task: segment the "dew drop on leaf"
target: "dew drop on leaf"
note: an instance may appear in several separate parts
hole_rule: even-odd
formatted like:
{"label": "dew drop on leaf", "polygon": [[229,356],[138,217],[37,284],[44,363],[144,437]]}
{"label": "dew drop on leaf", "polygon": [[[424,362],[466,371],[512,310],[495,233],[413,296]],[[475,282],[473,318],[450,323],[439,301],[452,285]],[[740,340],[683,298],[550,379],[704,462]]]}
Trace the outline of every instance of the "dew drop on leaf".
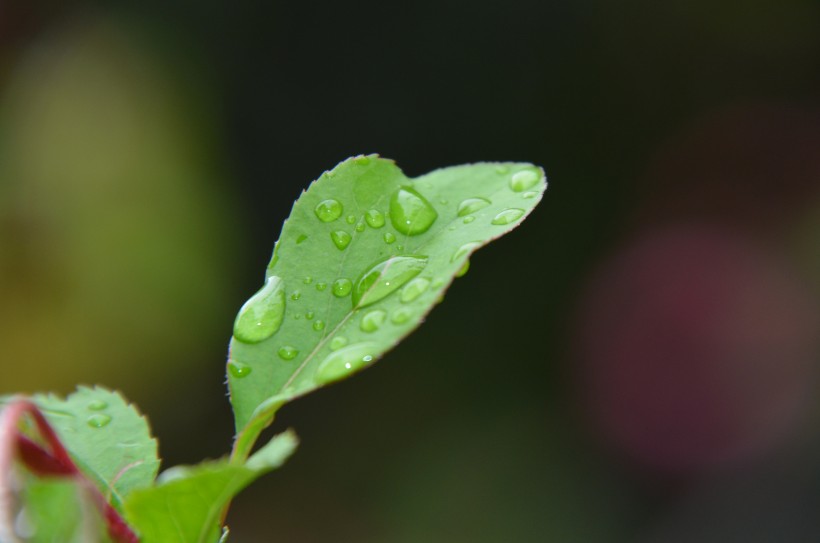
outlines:
{"label": "dew drop on leaf", "polygon": [[365,229],[365,223],[358,223],[355,228],[356,232],[363,232]]}
{"label": "dew drop on leaf", "polygon": [[490,201],[484,198],[470,198],[464,200],[459,204],[457,214],[460,218],[471,214],[492,204]]}
{"label": "dew drop on leaf", "polygon": [[285,294],[284,283],[281,278],[271,275],[266,280],[265,285],[244,304],[238,314],[234,324],[234,337],[241,342],[253,344],[258,343],[274,335],[280,328],[285,312]]}
{"label": "dew drop on leaf", "polygon": [[374,332],[380,328],[384,322],[386,317],[386,312],[380,309],[376,309],[368,312],[362,316],[360,323],[360,329],[365,332],[370,333]]}
{"label": "dew drop on leaf", "polygon": [[302,243],[308,239],[308,236],[304,234],[300,235],[299,235],[296,240],[296,244],[298,245]]}
{"label": "dew drop on leaf", "polygon": [[512,190],[516,192],[522,192],[528,190],[537,184],[540,177],[539,173],[531,169],[525,169],[513,174],[510,180],[509,185]]}
{"label": "dew drop on leaf", "polygon": [[331,222],[337,219],[342,215],[343,207],[341,203],[333,199],[328,199],[321,202],[315,207],[314,212],[321,222]]}
{"label": "dew drop on leaf", "polygon": [[369,164],[371,159],[367,156],[362,155],[364,156],[359,156],[355,158],[353,160],[355,164],[363,166]]}
{"label": "dew drop on leaf", "polygon": [[431,204],[420,194],[410,187],[403,187],[396,191],[390,199],[390,218],[395,229],[401,233],[408,235],[418,235],[427,231],[439,216]]}
{"label": "dew drop on leaf", "polygon": [[95,411],[100,411],[108,407],[108,403],[102,400],[97,399],[90,402],[86,406],[88,410]]}
{"label": "dew drop on leaf", "polygon": [[522,198],[526,199],[530,199],[535,197],[540,193],[533,191],[528,191],[530,192],[525,192],[522,196]]}
{"label": "dew drop on leaf", "polygon": [[351,225],[355,223],[356,222],[356,218],[355,215],[348,215],[346,218],[346,222]]}
{"label": "dew drop on leaf", "polygon": [[375,209],[370,209],[365,215],[365,220],[368,225],[373,228],[380,228],[385,225],[385,220],[384,216],[380,211]]}
{"label": "dew drop on leaf", "polygon": [[335,296],[339,297],[343,297],[349,295],[352,290],[352,283],[349,279],[345,278],[340,278],[333,282],[332,291]]}
{"label": "dew drop on leaf", "polygon": [[308,320],[312,320],[313,319],[315,315],[313,311],[307,311],[305,314],[305,318]]}
{"label": "dew drop on leaf", "polygon": [[427,257],[421,256],[395,256],[382,261],[374,265],[363,273],[354,284],[352,300],[354,307],[364,307],[372,304],[386,297],[401,287],[420,273],[427,265]]}
{"label": "dew drop on leaf", "polygon": [[396,239],[395,235],[390,232],[385,232],[383,236],[385,243],[390,244],[395,243]]}
{"label": "dew drop on leaf", "polygon": [[108,415],[100,413],[98,413],[88,417],[87,422],[88,426],[95,428],[102,428],[106,426],[111,422],[112,418]]}
{"label": "dew drop on leaf", "polygon": [[310,284],[312,281],[313,280],[312,277],[308,276],[307,276],[303,279],[303,283],[306,284]]}
{"label": "dew drop on leaf", "polygon": [[233,377],[238,378],[242,378],[248,375],[252,372],[252,368],[248,365],[232,360],[228,360],[228,370]]}
{"label": "dew drop on leaf", "polygon": [[285,360],[291,360],[295,358],[299,353],[298,349],[288,345],[280,347],[277,353],[279,357]]}
{"label": "dew drop on leaf", "polygon": [[475,217],[471,215],[464,218],[462,222],[465,224],[468,224],[474,221],[475,219]]}
{"label": "dew drop on leaf", "polygon": [[323,291],[326,289],[327,285],[326,283],[322,282],[318,282],[315,287],[317,291]]}
{"label": "dew drop on leaf", "polygon": [[300,299],[301,295],[300,291],[297,290],[292,293],[290,297],[292,299],[290,300],[296,301]]}
{"label": "dew drop on leaf", "polygon": [[524,214],[524,210],[519,209],[515,208],[511,208],[503,211],[499,213],[495,216],[491,222],[494,225],[506,225],[511,223],[521,218]]}
{"label": "dew drop on leaf", "polygon": [[330,350],[335,351],[340,349],[348,344],[348,339],[343,336],[336,336],[331,340],[330,345]]}
{"label": "dew drop on leaf", "polygon": [[320,331],[324,329],[325,327],[325,322],[321,320],[317,320],[317,321],[313,323],[312,328],[316,331]]}
{"label": "dew drop on leaf", "polygon": [[349,245],[352,239],[351,235],[345,231],[335,231],[330,234],[333,242],[336,247],[340,250],[346,249]]}
{"label": "dew drop on leaf", "polygon": [[423,278],[414,278],[403,288],[400,297],[401,302],[408,303],[415,300],[428,289],[431,283],[429,279]]}
{"label": "dew drop on leaf", "polygon": [[451,262],[455,262],[459,260],[479,246],[481,244],[478,242],[469,242],[459,247],[453,254],[451,258]]}
{"label": "dew drop on leaf", "polygon": [[375,348],[373,343],[366,342],[350,345],[333,352],[322,361],[317,369],[314,379],[319,384],[327,384],[347,377],[369,365],[374,360],[373,353]]}
{"label": "dew drop on leaf", "polygon": [[393,312],[391,316],[391,322],[395,324],[402,324],[408,321],[412,316],[413,312],[411,308],[407,307],[400,307]]}
{"label": "dew drop on leaf", "polygon": [[469,259],[464,262],[464,263],[460,269],[456,272],[455,277],[459,278],[465,275],[468,271],[470,267],[470,261]]}

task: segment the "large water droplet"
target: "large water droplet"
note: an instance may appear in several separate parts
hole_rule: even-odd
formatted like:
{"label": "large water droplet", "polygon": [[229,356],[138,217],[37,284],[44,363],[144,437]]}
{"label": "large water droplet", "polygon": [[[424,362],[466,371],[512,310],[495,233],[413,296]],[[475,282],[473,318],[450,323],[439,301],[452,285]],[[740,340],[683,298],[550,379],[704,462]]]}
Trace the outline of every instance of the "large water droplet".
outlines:
{"label": "large water droplet", "polygon": [[421,195],[410,187],[404,187],[395,192],[390,200],[390,218],[395,229],[401,233],[408,235],[417,235],[426,232],[439,216],[431,204]]}
{"label": "large water droplet", "polygon": [[272,275],[266,279],[265,285],[244,304],[240,310],[234,324],[234,337],[238,340],[245,343],[258,343],[272,336],[279,330],[285,314],[285,291],[283,279]]}
{"label": "large water droplet", "polygon": [[459,278],[463,276],[469,271],[470,265],[470,261],[469,259],[464,262],[464,263],[460,269],[456,272],[455,277]]}
{"label": "large water droplet", "polygon": [[495,216],[491,222],[494,225],[504,225],[509,224],[521,218],[525,214],[524,210],[515,208],[510,208],[499,213]]}
{"label": "large water droplet", "polygon": [[408,307],[400,307],[393,312],[391,316],[391,322],[395,324],[402,324],[408,321],[412,317],[413,313],[412,309]]}
{"label": "large water droplet", "polygon": [[532,169],[524,169],[512,175],[509,182],[509,185],[512,190],[516,192],[523,192],[533,187],[538,181],[541,175]]}
{"label": "large water droplet", "polygon": [[401,293],[400,300],[404,303],[408,303],[415,300],[428,289],[431,283],[429,279],[423,278],[414,278],[404,288]]}
{"label": "large water droplet", "polygon": [[373,355],[374,347],[373,343],[366,342],[347,346],[331,353],[328,357],[324,359],[317,369],[314,379],[319,384],[327,384],[347,377],[369,365],[374,359]]}
{"label": "large water droplet", "polygon": [[102,428],[106,426],[111,422],[112,418],[108,415],[100,413],[92,415],[88,417],[87,422],[88,426],[95,428]]}
{"label": "large water droplet", "polygon": [[351,235],[345,231],[335,231],[330,234],[333,242],[336,247],[340,250],[346,249],[349,245],[352,239]]}
{"label": "large water droplet", "polygon": [[102,400],[93,400],[88,403],[86,407],[92,411],[99,411],[108,408],[108,403]]}
{"label": "large water droplet", "polygon": [[291,360],[295,358],[299,353],[298,349],[288,345],[286,345],[281,347],[278,351],[278,356],[284,360]]}
{"label": "large water droplet", "polygon": [[385,219],[383,214],[379,211],[375,209],[370,209],[365,215],[365,220],[370,227],[375,228],[381,228],[385,223]]}
{"label": "large water droplet", "polygon": [[453,254],[451,258],[451,262],[456,262],[460,260],[465,256],[471,252],[481,244],[478,242],[471,242],[464,244],[456,250]]}
{"label": "large water droplet", "polygon": [[390,244],[394,243],[396,241],[396,237],[393,233],[389,232],[385,232],[383,236],[385,243]]}
{"label": "large water droplet", "polygon": [[343,207],[341,203],[333,199],[328,199],[319,203],[314,210],[317,217],[323,222],[331,222],[339,218],[343,212]]}
{"label": "large water droplet", "polygon": [[332,286],[332,291],[334,295],[338,297],[342,297],[346,296],[351,293],[352,287],[352,283],[349,279],[345,278],[342,278],[335,280]]}
{"label": "large water droplet", "polygon": [[348,344],[348,339],[343,336],[336,336],[331,340],[330,345],[330,350],[335,351],[340,349]]}
{"label": "large water droplet", "polygon": [[463,217],[491,205],[490,201],[484,198],[470,198],[464,200],[459,204],[457,214],[459,217]]}
{"label": "large water droplet", "polygon": [[320,331],[324,329],[325,327],[325,322],[321,320],[317,320],[317,321],[313,323],[312,328],[316,331]]}
{"label": "large water droplet", "polygon": [[360,323],[360,329],[365,332],[371,333],[379,329],[385,321],[386,316],[386,312],[380,309],[376,309],[368,312],[362,316]]}
{"label": "large water droplet", "polygon": [[354,286],[352,299],[353,307],[370,305],[386,297],[401,287],[420,273],[427,266],[427,257],[419,256],[394,256],[374,265],[360,276]]}
{"label": "large water droplet", "polygon": [[246,364],[238,362],[233,360],[228,360],[228,370],[233,377],[238,378],[242,378],[247,376],[252,372],[252,368]]}

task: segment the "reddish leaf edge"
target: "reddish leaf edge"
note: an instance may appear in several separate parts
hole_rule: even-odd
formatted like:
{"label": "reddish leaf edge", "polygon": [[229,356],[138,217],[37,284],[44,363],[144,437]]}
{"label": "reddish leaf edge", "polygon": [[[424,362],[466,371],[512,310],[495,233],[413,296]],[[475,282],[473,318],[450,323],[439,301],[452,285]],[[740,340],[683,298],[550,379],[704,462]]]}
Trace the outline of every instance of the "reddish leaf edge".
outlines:
{"label": "reddish leaf edge", "polygon": [[[138,537],[90,479],[84,475],[71,458],[56,432],[36,405],[28,399],[18,398],[8,403],[0,416],[0,540],[16,541],[13,533],[12,506],[14,499],[14,490],[10,479],[13,462],[17,460],[36,476],[43,477],[60,477],[73,480],[85,491],[102,515],[105,521],[109,536],[116,543],[139,543]],[[42,446],[20,432],[20,422],[27,416],[33,420],[40,437],[47,447]]]}

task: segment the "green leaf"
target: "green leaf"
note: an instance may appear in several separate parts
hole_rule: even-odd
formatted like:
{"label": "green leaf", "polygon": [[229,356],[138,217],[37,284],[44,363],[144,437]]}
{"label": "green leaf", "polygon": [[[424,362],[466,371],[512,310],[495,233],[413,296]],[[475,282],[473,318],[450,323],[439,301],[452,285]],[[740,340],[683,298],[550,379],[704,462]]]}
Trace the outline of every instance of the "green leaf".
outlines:
{"label": "green leaf", "polygon": [[258,477],[282,465],[293,452],[298,444],[296,436],[289,431],[275,437],[255,454],[243,465],[232,464],[224,460],[203,463],[192,467],[176,467],[163,473],[158,484],[152,488],[135,491],[126,499],[125,510],[127,520],[139,533],[141,543],[217,543],[222,535],[220,519],[223,509],[236,494]]}
{"label": "green leaf", "polygon": [[95,482],[100,490],[116,508],[121,508],[123,498],[136,489],[149,486],[154,482],[159,466],[156,440],[151,437],[148,423],[133,405],[128,404],[119,393],[100,388],[78,387],[77,391],[64,400],[52,394],[33,396],[33,400],[46,416],[75,462],[85,475]]}
{"label": "green leaf", "polygon": [[371,364],[421,323],[455,277],[466,272],[469,257],[475,250],[515,228],[540,201],[547,184],[542,169],[526,163],[484,163],[441,169],[415,179],[408,179],[392,161],[372,155],[349,159],[323,175],[302,194],[285,222],[267,271],[265,285],[241,309],[235,323],[228,364],[228,377],[238,436],[234,455],[242,459],[280,405],[325,385],[344,378]]}

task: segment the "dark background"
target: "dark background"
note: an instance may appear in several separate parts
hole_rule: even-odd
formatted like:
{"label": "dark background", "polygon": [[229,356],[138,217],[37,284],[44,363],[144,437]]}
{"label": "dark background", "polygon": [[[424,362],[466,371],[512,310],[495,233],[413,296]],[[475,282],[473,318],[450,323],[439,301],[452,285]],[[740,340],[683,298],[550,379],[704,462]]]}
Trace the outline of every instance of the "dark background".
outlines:
{"label": "dark background", "polygon": [[811,0],[498,2],[168,2],[10,0],[0,6],[0,392],[72,389],[75,383],[99,383],[120,389],[150,417],[167,466],[223,455],[232,443],[231,415],[223,383],[226,346],[235,312],[259,285],[280,225],[306,183],[348,156],[378,151],[413,177],[442,166],[486,160],[529,161],[545,167],[550,183],[544,202],[519,230],[481,251],[422,328],[373,369],[283,408],[274,428],[296,427],[303,443],[293,460],[237,499],[230,520],[235,541],[419,543],[805,541],[820,538],[820,455],[816,429],[820,267],[820,5]]}

